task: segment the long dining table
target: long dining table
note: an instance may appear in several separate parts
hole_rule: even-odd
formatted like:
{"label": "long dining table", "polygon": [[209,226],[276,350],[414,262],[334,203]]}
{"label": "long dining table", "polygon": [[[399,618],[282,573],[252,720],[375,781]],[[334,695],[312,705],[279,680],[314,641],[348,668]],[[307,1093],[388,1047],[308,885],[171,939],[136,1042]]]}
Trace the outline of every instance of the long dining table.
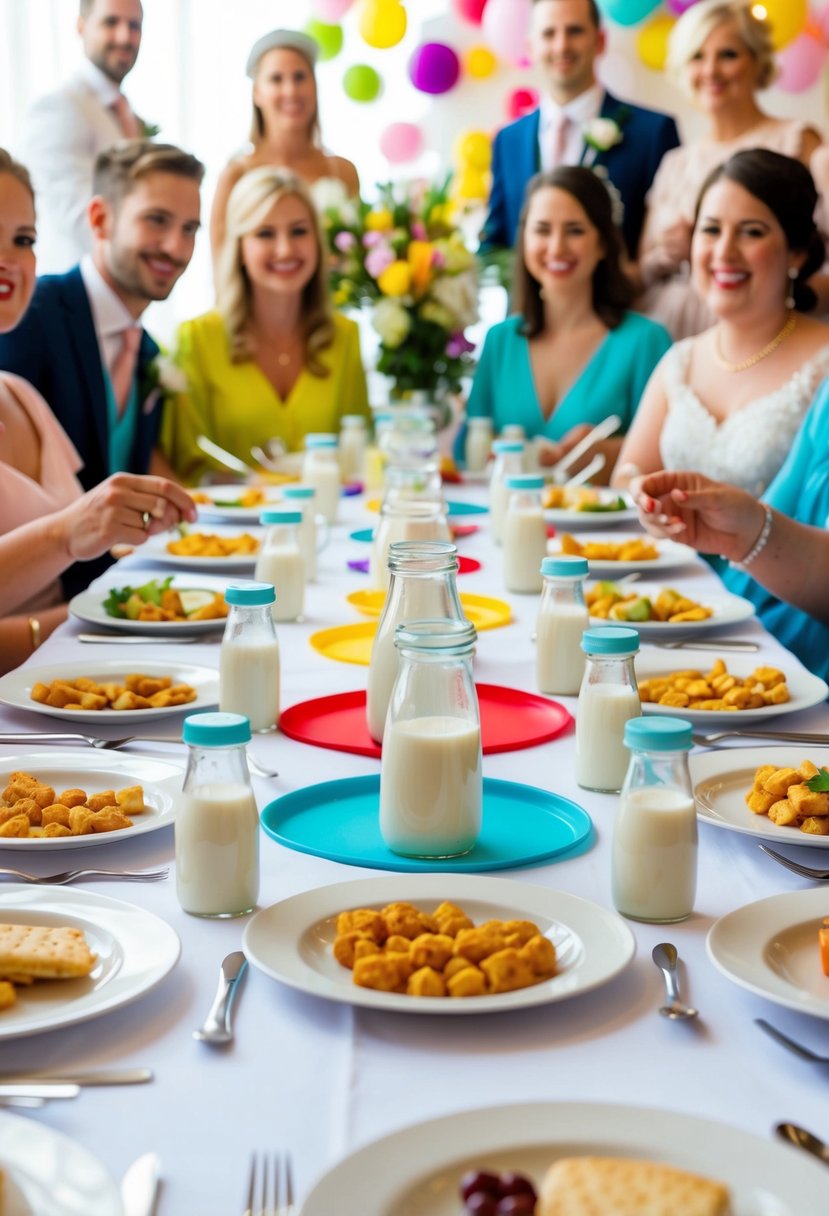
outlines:
{"label": "long dining table", "polygon": [[[162,1157],[161,1216],[236,1216],[243,1211],[251,1151],[290,1151],[299,1203],[321,1175],[348,1154],[387,1133],[453,1112],[536,1101],[615,1103],[621,1107],[648,1107],[720,1121],[769,1140],[775,1123],[789,1119],[829,1138],[825,1070],[780,1048],[753,1023],[760,1016],[817,1051],[829,1054],[826,1020],[774,1004],[726,979],[706,956],[706,935],[717,918],[768,895],[801,891],[810,885],[761,853],[756,837],[700,824],[698,894],[691,919],[671,926],[629,922],[637,944],[632,962],[611,982],[571,999],[487,1015],[429,1016],[352,1007],[293,990],[250,966],[238,994],[233,1045],[215,1048],[192,1038],[212,1001],[223,956],[240,948],[246,920],[203,920],[183,913],[175,896],[173,827],[114,843],[96,839],[94,848],[43,854],[0,849],[0,863],[46,874],[79,863],[105,868],[171,868],[167,880],[138,886],[109,880],[75,886],[142,907],[169,924],[182,941],[179,962],[159,985],[133,1003],[86,1022],[11,1040],[0,1039],[0,1073],[150,1066],[153,1082],[126,1088],[89,1088],[72,1102],[55,1102],[24,1117],[70,1136],[95,1154],[117,1180],[137,1156],[152,1149]],[[334,661],[312,649],[308,636],[323,628],[362,620],[345,597],[369,582],[347,564],[369,552],[351,533],[374,523],[362,497],[343,497],[339,521],[320,556],[318,580],[308,586],[304,620],[279,626],[283,706],[366,686],[367,667]],[[484,775],[555,791],[586,809],[594,823],[591,843],[540,865],[499,872],[498,877],[580,896],[611,909],[611,837],[618,796],[581,790],[575,780],[573,729],[535,747],[484,756]],[[536,692],[533,635],[538,596],[504,595],[501,554],[490,538],[485,514],[461,518],[481,527],[458,541],[459,553],[480,561],[480,570],[459,577],[459,590],[508,599],[513,613],[509,625],[479,633],[475,663],[476,681]],[[279,775],[252,779],[259,808],[304,786],[379,772],[377,759],[303,744],[277,732],[253,737],[252,756]],[[218,666],[220,631],[188,645],[132,646],[77,641],[88,624],[69,618],[29,660],[40,669],[67,662],[121,661],[131,671],[146,662]],[[377,872],[286,849],[262,833],[260,908],[330,884],[377,876]],[[750,638],[760,647],[751,661],[796,670],[797,662],[754,618],[706,638],[710,651],[675,651],[676,667],[707,667],[717,654],[717,636]],[[664,983],[651,958],[652,947],[666,939],[676,944],[682,961],[685,996],[701,1013],[693,1022],[674,1022],[659,1016]],[[169,734],[169,742],[136,742],[119,754],[134,758],[136,779],[149,756],[184,764],[180,715],[171,721],[100,728],[98,735]],[[659,579],[702,601],[722,588],[710,568],[693,554],[681,568],[660,573]],[[64,730],[68,724],[42,712],[0,705],[0,732]],[[167,574],[137,551],[106,572],[101,588]],[[826,702],[778,720],[780,729],[829,732]],[[50,749],[35,742],[0,746],[0,760]],[[485,502],[482,486],[448,486],[452,500]],[[364,1212],[373,1216],[371,1176],[364,1178]],[[797,857],[819,864],[825,852],[800,849]],[[576,698],[555,698],[575,714]],[[640,661],[657,652],[644,641]],[[781,843],[798,845],[795,831]]]}

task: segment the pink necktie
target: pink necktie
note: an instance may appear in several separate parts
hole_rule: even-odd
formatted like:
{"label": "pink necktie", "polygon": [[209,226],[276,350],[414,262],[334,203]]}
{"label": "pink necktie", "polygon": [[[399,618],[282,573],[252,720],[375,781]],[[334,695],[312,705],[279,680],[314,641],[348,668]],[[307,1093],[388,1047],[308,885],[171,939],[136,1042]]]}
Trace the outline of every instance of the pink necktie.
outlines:
{"label": "pink necktie", "polygon": [[128,139],[137,138],[142,134],[139,122],[132,110],[128,100],[124,94],[119,93],[117,99],[113,102],[111,107],[119,124],[123,136]]}
{"label": "pink necktie", "polygon": [[111,369],[110,378],[119,416],[123,414],[129,401],[135,373],[142,332],[141,327],[131,326],[121,333],[122,345]]}
{"label": "pink necktie", "polygon": [[555,168],[565,163],[565,159],[571,122],[566,113],[560,113],[553,128],[552,151],[552,167]]}

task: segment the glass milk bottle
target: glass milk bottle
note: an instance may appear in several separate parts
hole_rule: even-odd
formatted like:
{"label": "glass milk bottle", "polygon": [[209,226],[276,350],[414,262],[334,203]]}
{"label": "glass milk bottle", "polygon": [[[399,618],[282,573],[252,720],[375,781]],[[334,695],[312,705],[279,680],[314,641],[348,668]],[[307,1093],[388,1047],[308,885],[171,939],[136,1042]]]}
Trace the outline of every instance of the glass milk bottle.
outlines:
{"label": "glass milk bottle", "polygon": [[272,613],[275,594],[272,584],[249,582],[245,584],[230,584],[225,591],[225,598],[230,610],[224,632],[220,656],[220,709],[228,713],[245,715],[249,720],[249,729],[256,732],[273,731],[278,723],[280,703],[280,657]]}
{"label": "glass milk bottle", "polygon": [[308,434],[305,438],[305,454],[302,473],[302,480],[316,489],[318,509],[330,524],[336,521],[341,490],[340,467],[337,454],[338,444],[337,436],[333,434]]}
{"label": "glass milk bottle", "polygon": [[384,436],[388,434],[393,425],[392,415],[387,412],[376,412],[373,417],[374,429],[374,440],[367,447],[364,460],[363,479],[366,493],[376,493],[383,489],[384,475],[387,458]]}
{"label": "glass milk bottle", "polygon": [[631,754],[614,827],[612,851],[612,899],[620,913],[633,919],[657,923],[670,923],[686,919],[692,913],[696,891],[697,861],[697,826],[695,805],[686,756],[692,745],[692,725],[676,717],[636,717],[626,722],[624,740]]}
{"label": "glass milk bottle", "polygon": [[250,724],[244,715],[220,712],[191,715],[183,723],[183,742],[188,745],[188,760],[175,828],[176,889],[179,902],[185,912],[202,917],[227,918],[244,915],[255,909],[259,887],[259,818],[248,771],[245,747],[251,737]]}
{"label": "glass milk bottle", "polygon": [[547,554],[547,534],[541,497],[544,481],[542,476],[525,474],[517,476],[506,476],[505,483],[509,498],[502,529],[504,583],[507,590],[516,593],[539,593],[542,586],[541,563]]}
{"label": "glass milk bottle", "polygon": [[642,714],[633,662],[639,647],[639,635],[635,629],[622,626],[607,626],[588,629],[584,632],[581,645],[586,657],[586,666],[579,694],[576,716],[576,744],[575,773],[577,783],[584,788],[601,792],[619,792],[628,767],[629,755],[624,742],[625,722]]}
{"label": "glass milk bottle", "polygon": [[451,535],[442,504],[431,501],[401,499],[385,502],[381,508],[380,517],[373,539],[369,571],[372,586],[386,589],[389,583],[388,554],[389,547],[392,543],[409,540],[436,540],[451,541]]}
{"label": "glass milk bottle", "polygon": [[466,622],[455,582],[458,567],[456,546],[446,541],[412,542],[395,542],[389,547],[388,564],[390,574],[389,587],[372,648],[367,691],[367,726],[375,742],[382,742],[388,707],[399,666],[398,653],[394,643],[395,629],[399,623],[431,618],[448,618]]}
{"label": "glass milk bottle", "polygon": [[[296,485],[287,485],[282,490],[282,496],[285,502],[286,509],[301,512],[301,522],[298,530],[299,546],[302,554],[306,582],[316,580],[318,552],[327,543],[329,535],[327,521],[316,512],[316,491],[312,486]],[[321,526],[323,534],[321,540],[318,534],[318,526]]]}
{"label": "glass milk bottle", "polygon": [[503,523],[508,501],[509,494],[504,483],[507,476],[516,475],[522,472],[522,456],[524,445],[522,440],[498,440],[492,445],[495,457],[489,484],[489,506],[491,534],[496,543],[501,545]]}
{"label": "glass milk bottle", "polygon": [[581,645],[582,635],[589,625],[589,617],[584,598],[584,583],[588,573],[588,563],[585,558],[574,556],[544,557],[540,569],[543,582],[537,625],[536,668],[537,687],[545,694],[578,695],[584,673],[585,660]]}
{"label": "glass milk bottle", "polygon": [[460,856],[473,849],[482,825],[482,759],[479,708],[471,667],[476,631],[469,622],[437,619],[400,624],[394,636],[400,659],[400,669],[393,690],[383,742],[380,784],[380,830],[385,843],[394,852],[414,857],[441,858]]}
{"label": "glass milk bottle", "polygon": [[488,417],[472,417],[467,420],[467,428],[465,442],[465,469],[471,473],[479,473],[484,471],[492,451],[493,433],[492,420]]}
{"label": "glass milk bottle", "polygon": [[367,444],[366,422],[362,415],[342,415],[338,446],[341,478],[344,484],[359,482],[362,478]]}
{"label": "glass milk bottle", "polygon": [[260,522],[267,530],[255,567],[255,577],[258,581],[273,584],[276,596],[272,608],[273,621],[294,621],[302,616],[306,576],[304,560],[300,546],[299,531],[303,518],[301,510],[289,510],[267,509],[260,514]]}

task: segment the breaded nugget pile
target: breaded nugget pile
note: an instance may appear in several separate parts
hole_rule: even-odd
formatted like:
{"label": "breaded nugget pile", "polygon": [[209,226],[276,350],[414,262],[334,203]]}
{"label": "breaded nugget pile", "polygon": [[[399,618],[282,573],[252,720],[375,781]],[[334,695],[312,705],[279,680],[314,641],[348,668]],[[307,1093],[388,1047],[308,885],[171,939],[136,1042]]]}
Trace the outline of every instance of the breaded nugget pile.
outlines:
{"label": "breaded nugget pile", "polygon": [[259,542],[255,537],[248,533],[231,536],[195,532],[186,534],[179,539],[168,543],[166,548],[169,553],[181,556],[200,557],[223,557],[256,554],[259,548]]}
{"label": "breaded nugget pile", "polygon": [[571,535],[565,533],[561,539],[561,554],[581,556],[589,560],[600,561],[643,561],[656,560],[659,554],[655,545],[647,539],[633,537],[619,543],[589,541],[583,543]]}
{"label": "breaded nugget pile", "polygon": [[805,760],[796,768],[778,768],[772,764],[760,766],[756,771],[752,788],[745,796],[745,801],[749,809],[756,814],[765,815],[779,826],[797,827],[806,834],[829,835],[829,794],[812,791],[805,783],[820,772],[829,773],[826,769],[819,770],[810,760]]}
{"label": "breaded nugget pile", "polygon": [[631,622],[692,623],[708,619],[713,616],[713,609],[682,595],[674,588],[664,588],[653,598],[630,593],[625,595],[617,585],[603,581],[596,584],[588,590],[585,599],[592,617],[614,621]]}
{"label": "breaded nugget pile", "polygon": [[197,699],[196,689],[186,684],[173,685],[171,676],[153,677],[135,673],[125,676],[123,684],[113,682],[99,683],[90,678],[81,677],[71,680],[53,680],[49,685],[37,681],[31,689],[31,699],[47,706],[73,711],[84,710],[137,710],[151,708],[167,708],[183,705]]}
{"label": "breaded nugget pile", "polygon": [[672,707],[717,711],[748,710],[786,703],[790,698],[784,673],[774,667],[758,667],[748,676],[742,679],[728,673],[724,660],[718,658],[708,673],[693,669],[668,673],[640,681],[638,685],[641,703],[655,703]]}
{"label": "breaded nugget pile", "polygon": [[[169,588],[162,592],[160,605],[145,601],[136,604],[137,612],[134,616],[128,614],[132,620],[155,622],[191,622],[224,619],[228,614],[228,608],[223,593],[217,591],[209,603],[189,613],[185,612],[179,592],[173,588]],[[140,601],[140,597],[134,596],[133,600]]]}
{"label": "breaded nugget pile", "polygon": [[134,826],[129,815],[141,814],[145,809],[143,788],[139,786],[90,794],[79,788],[67,789],[58,794],[53,787],[41,782],[34,775],[24,771],[16,771],[10,775],[8,783],[0,795],[0,838],[49,838],[88,835],[113,831]]}
{"label": "breaded nugget pile", "polygon": [[367,988],[422,997],[475,997],[529,987],[552,977],[556,971],[556,949],[533,922],[522,920],[503,921],[491,920],[476,927],[460,907],[448,902],[441,903],[430,915],[409,903],[396,901],[379,911],[366,908],[343,912],[337,917],[337,936],[332,947],[335,958],[345,967],[353,970],[354,984]]}

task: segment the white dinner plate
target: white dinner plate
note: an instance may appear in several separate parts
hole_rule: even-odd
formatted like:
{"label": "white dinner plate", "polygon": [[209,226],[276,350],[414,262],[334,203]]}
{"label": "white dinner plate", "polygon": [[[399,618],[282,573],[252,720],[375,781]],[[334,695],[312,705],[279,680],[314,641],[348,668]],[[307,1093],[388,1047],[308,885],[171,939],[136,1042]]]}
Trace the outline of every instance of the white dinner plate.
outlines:
{"label": "white dinner plate", "polygon": [[775,895],[744,906],[720,918],[710,929],[706,943],[709,956],[717,968],[734,983],[777,1004],[829,1020],[829,978],[822,972],[818,944],[818,931],[826,914],[827,898],[825,889],[813,888]]}
{"label": "white dinner plate", "polygon": [[[258,554],[233,554],[226,557],[203,557],[182,555],[168,552],[167,545],[180,538],[177,530],[151,536],[137,552],[138,556],[147,560],[187,570],[195,570],[213,573],[229,570],[242,571],[253,571]],[[231,526],[204,522],[189,526],[189,531],[220,536],[238,536],[247,532],[256,538],[261,547],[264,531],[263,527]]]}
{"label": "white dinner plate", "polygon": [[[96,723],[120,723],[130,732],[135,731],[138,723],[158,718],[199,712],[217,706],[219,697],[219,677],[217,669],[175,662],[151,663],[138,656],[133,661],[113,660],[103,661],[92,658],[88,661],[69,664],[51,664],[41,667],[31,665],[18,668],[0,677],[0,702],[17,708],[77,722]],[[133,710],[68,710],[50,707],[32,700],[30,695],[33,685],[38,681],[48,684],[55,679],[73,679],[84,677],[105,683],[122,681],[127,674],[139,672],[150,677],[171,676],[174,684],[186,683],[197,691],[197,698],[182,706]]]}
{"label": "white dinner plate", "polygon": [[[636,949],[632,930],[614,913],[576,896],[534,885],[476,875],[402,873],[390,878],[368,879],[337,884],[305,892],[261,910],[248,924],[242,945],[251,964],[289,986],[320,997],[357,1006],[419,1014],[453,1014],[492,1013],[568,999],[608,982],[629,964]],[[507,993],[463,999],[413,997],[361,988],[353,984],[351,972],[337,962],[332,953],[337,914],[345,910],[368,906],[379,908],[399,899],[429,910],[446,899],[460,905],[477,925],[488,919],[532,919],[556,947],[560,973],[536,986]]]}
{"label": "white dinner plate", "polygon": [[37,982],[30,987],[17,988],[17,1004],[0,1012],[0,1042],[84,1022],[130,1003],[154,989],[172,969],[180,956],[180,939],[169,924],[138,906],[87,891],[13,884],[0,887],[0,918],[1,922],[53,926],[70,926],[83,930],[91,950],[99,957],[90,976],[80,979]]}
{"label": "white dinner plate", "polygon": [[[591,536],[588,540],[584,540],[582,544],[597,543],[621,544],[636,540],[651,544],[657,549],[658,555],[655,559],[646,560],[617,561],[587,558],[591,577],[610,579],[620,578],[629,573],[640,572],[645,575],[690,564],[696,564],[699,560],[695,551],[691,548],[666,538],[657,540],[641,534],[625,536],[613,534],[603,536]],[[551,556],[561,556],[561,540],[557,537],[548,543],[548,551]],[[637,584],[629,590],[637,590]]]}
{"label": "white dinner plate", "polygon": [[621,523],[630,524],[638,521],[638,512],[629,495],[607,488],[599,488],[600,501],[606,503],[622,498],[628,505],[622,509],[607,511],[581,511],[571,508],[545,508],[544,513],[546,522],[554,524],[558,532],[584,530],[599,531]]}
{"label": "white dinner plate", "polygon": [[456,1112],[395,1132],[356,1151],[330,1169],[311,1190],[300,1210],[300,1216],[365,1216],[366,1180],[370,1178],[371,1216],[464,1216],[457,1185],[466,1170],[482,1168],[523,1173],[539,1185],[549,1165],[559,1157],[582,1155],[633,1157],[668,1164],[723,1182],[731,1189],[734,1216],[826,1216],[827,1168],[798,1149],[761,1138],[731,1126],[671,1111],[607,1104],[540,1102]]}
{"label": "white dinner plate", "polygon": [[109,844],[155,831],[173,824],[176,817],[185,761],[163,760],[145,755],[118,755],[110,751],[52,750],[46,753],[32,753],[0,757],[0,791],[6,786],[10,773],[20,770],[30,772],[57,792],[78,787],[89,793],[138,785],[143,787],[146,811],[133,817],[134,827],[80,836],[48,838],[0,838],[0,850],[28,851],[36,853]]}
{"label": "white dinner plate", "polygon": [[[225,628],[226,618],[211,620],[187,620],[180,622],[135,620],[111,616],[104,608],[104,602],[109,593],[109,587],[88,589],[76,595],[69,603],[68,608],[71,615],[92,625],[120,632],[164,636],[186,635],[216,632]],[[170,588],[181,591],[200,590],[223,594],[228,582],[228,578],[174,574]],[[148,582],[147,572],[134,571],[129,577],[125,576],[111,585],[118,588],[128,585],[141,586]]]}
{"label": "white dinner plate", "polygon": [[[644,713],[654,713],[683,718],[693,723],[714,726],[727,725],[736,730],[753,728],[751,724],[767,718],[789,715],[822,703],[829,693],[829,687],[824,680],[793,662],[784,669],[790,700],[780,705],[771,705],[755,709],[734,711],[681,708],[646,702],[642,707]],[[710,655],[700,652],[667,651],[660,654],[639,654],[635,660],[636,675],[639,682],[667,672],[689,669],[707,672],[717,657],[716,640],[712,640]],[[729,653],[723,655],[729,673],[741,678],[748,677],[757,666],[764,665],[762,660],[757,657]]]}
{"label": "white dinner plate", "polygon": [[[636,629],[643,640],[654,640],[671,639],[712,632],[749,619],[755,615],[754,605],[748,600],[724,591],[711,594],[701,592],[697,593],[690,589],[687,597],[712,610],[713,615],[703,620],[673,623],[653,620],[647,621],[620,621],[591,617],[591,625],[625,625]],[[646,597],[654,601],[665,588],[665,583],[649,584],[637,582],[628,589],[639,597]]]}
{"label": "white dinner plate", "polygon": [[6,1194],[3,1216],[124,1216],[118,1188],[104,1167],[85,1146],[32,1119],[0,1112],[0,1166],[6,1174]]}
{"label": "white dinner plate", "polygon": [[252,487],[236,484],[198,487],[197,493],[202,494],[211,499],[210,504],[197,502],[196,507],[200,520],[223,520],[233,524],[258,524],[261,512],[283,503],[281,488],[277,486],[261,486],[265,499],[261,504],[253,507],[228,505],[237,501],[242,494]]}
{"label": "white dinner plate", "polygon": [[777,746],[770,739],[765,746],[729,748],[690,755],[689,764],[699,819],[713,826],[756,837],[775,845],[787,844],[829,849],[829,837],[802,832],[797,828],[778,826],[765,815],[752,812],[745,804],[744,795],[752,788],[755,770],[761,765],[774,764],[778,767],[797,767],[807,758],[819,767],[829,767],[829,748],[806,744]]}

